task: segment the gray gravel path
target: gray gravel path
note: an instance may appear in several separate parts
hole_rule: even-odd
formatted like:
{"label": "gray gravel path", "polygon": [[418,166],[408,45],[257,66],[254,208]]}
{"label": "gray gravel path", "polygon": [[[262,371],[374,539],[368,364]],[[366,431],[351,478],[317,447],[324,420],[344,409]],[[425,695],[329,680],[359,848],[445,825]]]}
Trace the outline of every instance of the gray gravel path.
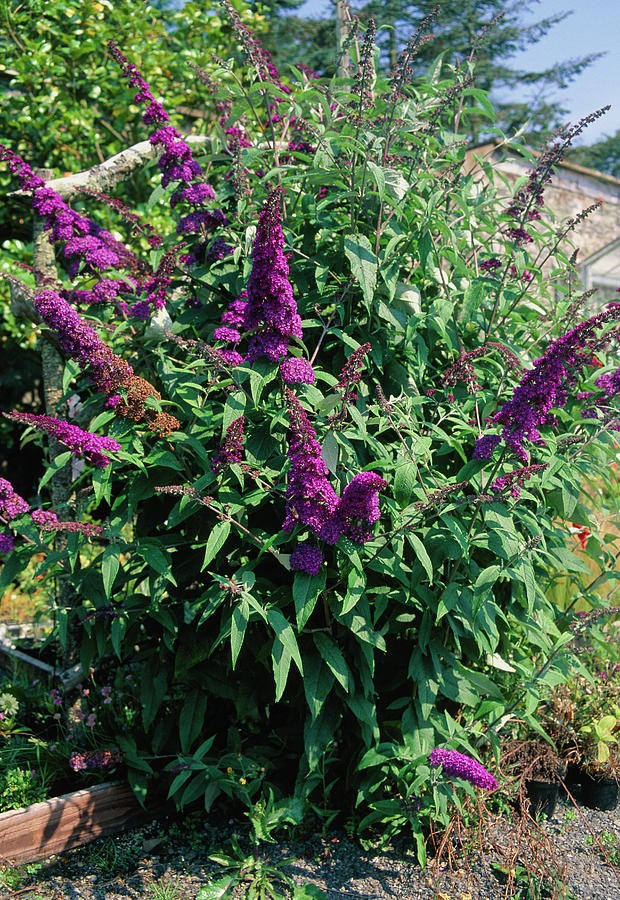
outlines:
{"label": "gray gravel path", "polygon": [[[296,860],[285,869],[297,884],[309,882],[323,889],[330,900],[340,897],[344,900],[456,900],[528,900],[570,898],[577,900],[620,900],[620,808],[606,813],[561,803],[552,819],[520,829],[499,818],[488,823],[483,832],[465,842],[453,841],[449,847],[451,858],[434,859],[423,873],[404,839],[378,853],[363,851],[340,831],[331,832],[325,840],[318,835],[304,842],[269,845],[273,862],[292,856]],[[98,841],[43,864],[27,889],[20,884],[18,894],[0,890],[0,899],[19,896],[19,900],[133,900],[138,897],[156,900],[194,900],[206,878],[222,877],[223,870],[208,859],[208,853],[221,846],[235,829],[243,846],[243,826],[216,822],[212,818],[179,824],[162,821],[126,834]],[[546,892],[535,891],[521,871],[524,865],[546,877]],[[515,870],[515,881],[498,880],[496,866]],[[231,897],[237,900],[247,896],[247,887],[237,887]]]}

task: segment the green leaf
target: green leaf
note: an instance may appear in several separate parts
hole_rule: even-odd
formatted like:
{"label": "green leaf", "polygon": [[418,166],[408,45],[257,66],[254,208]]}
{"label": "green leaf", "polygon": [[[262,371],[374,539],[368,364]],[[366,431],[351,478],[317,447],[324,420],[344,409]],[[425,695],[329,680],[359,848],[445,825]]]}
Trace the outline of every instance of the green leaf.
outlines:
{"label": "green leaf", "polygon": [[56,473],[65,466],[72,456],[71,450],[58,454],[48,467],[45,473],[39,483],[39,491],[51,480]]}
{"label": "green leaf", "polygon": [[377,259],[371,247],[369,239],[364,235],[347,235],[344,239],[344,247],[345,253],[351,265],[352,274],[361,286],[363,296],[369,306],[372,302],[376,285],[377,271]]}
{"label": "green leaf", "polygon": [[[317,886],[310,883],[307,883],[302,886],[295,884],[292,900],[328,900],[328,895]],[[207,900],[207,898],[203,898],[203,900]]]}
{"label": "green leaf", "polygon": [[285,689],[290,668],[291,655],[280,641],[274,640],[271,653],[272,664],[276,691],[275,700],[277,703],[281,698]]}
{"label": "green leaf", "polygon": [[223,413],[222,430],[222,438],[224,437],[227,429],[235,420],[244,415],[246,406],[246,394],[242,391],[236,391],[229,395],[226,401]]}
{"label": "green leaf", "polygon": [[407,539],[411,544],[415,552],[417,557],[422,564],[428,576],[430,585],[433,585],[433,568],[431,560],[425,547],[419,537],[412,532],[407,532]]}
{"label": "green leaf", "polygon": [[249,604],[246,598],[242,598],[241,602],[236,605],[232,613],[231,630],[231,639],[230,637],[231,648],[232,666],[234,671],[236,663],[243,641],[249,618]]}
{"label": "green leaf", "polygon": [[326,583],[326,575],[323,570],[316,575],[310,575],[302,573],[296,573],[294,578],[293,587],[293,598],[295,606],[297,630],[301,632],[313,611],[316,605],[318,598]]}
{"label": "green leaf", "polygon": [[155,571],[161,575],[167,575],[171,566],[171,561],[169,555],[158,545],[154,542],[148,543],[149,539],[141,538],[135,552],[143,558],[151,567]]}
{"label": "green leaf", "polygon": [[206,885],[202,886],[200,890],[196,896],[196,900],[220,900],[225,897],[229,888],[237,882],[235,876],[226,876],[218,880]]}
{"label": "green leaf", "polygon": [[381,167],[368,160],[367,163],[368,168],[372,175],[376,183],[380,200],[382,201],[385,193],[386,181],[384,171]]}
{"label": "green leaf", "polygon": [[266,613],[269,624],[276,634],[276,638],[286,649],[290,653],[303,678],[303,666],[301,657],[292,627],[279,609],[272,607],[266,610]]}
{"label": "green leaf", "polygon": [[101,558],[101,571],[105,594],[106,598],[111,598],[115,579],[120,567],[119,550],[118,545],[109,545],[104,551]]}
{"label": "green leaf", "polygon": [[345,691],[349,691],[350,670],[342,653],[332,638],[322,632],[318,632],[313,635],[314,643],[321,657]]}
{"label": "green leaf", "polygon": [[143,771],[138,771],[130,766],[127,772],[127,778],[135,796],[142,807],[145,808],[145,805],[147,793],[147,776]]}
{"label": "green leaf", "polygon": [[394,495],[397,503],[401,509],[406,508],[409,504],[413,492],[418,482],[418,475],[416,465],[411,461],[399,456],[399,463],[396,468],[394,478]]}
{"label": "green leaf", "polygon": [[191,747],[201,732],[204,723],[207,705],[207,694],[203,689],[197,687],[190,691],[179,715],[179,733],[182,753],[189,753]]}
{"label": "green leaf", "polygon": [[147,674],[142,683],[141,694],[143,727],[147,730],[153,722],[166,694],[167,686],[167,676],[166,671],[161,669],[153,675],[151,666],[151,677]]}
{"label": "green leaf", "polygon": [[312,655],[306,658],[306,673],[303,680],[304,691],[311,714],[311,719],[314,722],[320,714],[329,693],[334,682],[334,677],[323,663],[320,657]]}
{"label": "green leaf", "polygon": [[322,447],[321,456],[323,460],[332,474],[335,475],[337,470],[339,455],[339,445],[335,433],[331,430],[326,436]]}
{"label": "green leaf", "polygon": [[215,557],[226,541],[231,530],[231,526],[229,522],[218,522],[211,531],[205,547],[205,554],[201,568],[201,572],[206,568]]}
{"label": "green leaf", "polygon": [[345,615],[356,606],[364,594],[366,582],[365,576],[361,575],[356,569],[352,569],[349,573],[348,578],[347,590],[341,610],[341,615]]}
{"label": "green leaf", "polygon": [[27,567],[29,560],[26,556],[14,552],[5,559],[0,571],[0,598],[3,595],[5,590],[13,581],[16,575]]}
{"label": "green leaf", "polygon": [[488,287],[478,282],[474,281],[467,286],[465,291],[460,318],[463,323],[467,323],[472,322],[473,314],[482,307],[482,304],[488,290]]}

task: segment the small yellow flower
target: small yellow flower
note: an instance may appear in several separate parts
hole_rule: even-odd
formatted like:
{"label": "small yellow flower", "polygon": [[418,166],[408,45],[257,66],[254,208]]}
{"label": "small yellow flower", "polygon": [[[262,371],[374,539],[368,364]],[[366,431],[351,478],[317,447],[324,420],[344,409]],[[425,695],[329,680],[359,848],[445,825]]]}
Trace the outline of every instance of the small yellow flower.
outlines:
{"label": "small yellow flower", "polygon": [[247,782],[245,778],[241,778],[240,781],[241,784],[245,785]]}
{"label": "small yellow flower", "polygon": [[227,773],[232,773],[232,767],[227,767]]}

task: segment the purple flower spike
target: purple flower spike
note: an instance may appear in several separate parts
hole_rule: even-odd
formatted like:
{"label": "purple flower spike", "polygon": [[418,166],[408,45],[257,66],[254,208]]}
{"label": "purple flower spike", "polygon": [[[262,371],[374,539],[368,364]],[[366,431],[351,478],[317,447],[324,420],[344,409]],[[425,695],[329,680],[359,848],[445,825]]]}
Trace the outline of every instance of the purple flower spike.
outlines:
{"label": "purple flower spike", "polygon": [[247,289],[248,297],[244,325],[246,331],[258,331],[250,343],[247,361],[251,362],[263,356],[275,361],[282,359],[286,354],[290,338],[302,339],[301,321],[289,279],[289,267],[283,251],[284,241],[281,224],[281,211],[280,207],[281,187],[270,194],[260,215],[252,255],[253,262]]}
{"label": "purple flower spike", "polygon": [[111,55],[121,68],[123,77],[128,79],[130,86],[139,88],[134,98],[136,103],[148,103],[147,108],[142,118],[145,125],[156,125],[156,130],[151,133],[149,140],[153,145],[162,144],[164,151],[158,162],[158,166],[162,173],[162,184],[165,188],[172,180],[182,182],[170,201],[172,207],[182,198],[193,204],[215,197],[213,191],[208,185],[194,185],[195,192],[189,195],[192,199],[185,196],[185,192],[188,188],[188,184],[203,174],[201,167],[193,158],[190,148],[176,128],[166,124],[170,118],[159,101],[155,100],[149,85],[134,64],[130,63],[113,41],[109,41],[108,45]]}
{"label": "purple flower spike", "polygon": [[328,543],[334,543],[342,533],[354,542],[363,543],[370,539],[372,534],[369,526],[377,522],[380,516],[378,493],[387,487],[387,482],[376,473],[372,472],[363,472],[357,474],[345,488],[334,515],[320,535]]}
{"label": "purple flower spike", "polygon": [[4,414],[8,419],[32,426],[51,435],[66,446],[73,452],[84,456],[90,462],[99,468],[104,468],[111,463],[105,452],[121,450],[121,445],[114,439],[107,437],[102,437],[88,431],[83,430],[77,426],[58,418],[27,413],[13,412]]}
{"label": "purple flower spike", "polygon": [[303,572],[310,575],[315,575],[320,572],[324,559],[323,555],[319,548],[310,545],[306,543],[302,543],[293,551],[290,557],[290,562],[291,570]]}
{"label": "purple flower spike", "polygon": [[218,454],[211,463],[211,469],[217,473],[225,466],[231,463],[237,463],[241,461],[243,454],[245,417],[241,416],[233,421],[227,428],[224,439]]}
{"label": "purple flower spike", "polygon": [[489,460],[495,448],[501,441],[501,435],[484,435],[476,441],[473,453],[473,458],[479,460]]}
{"label": "purple flower spike", "polygon": [[[552,408],[565,406],[572,390],[584,370],[592,365],[592,354],[597,348],[596,329],[611,321],[620,320],[620,305],[615,304],[608,307],[602,312],[581,323],[558,340],[552,343],[545,354],[534,362],[532,369],[527,371],[515,389],[513,395],[493,417],[493,421],[503,425],[502,437],[505,442],[526,467],[530,461],[524,446],[526,440],[537,442],[541,439],[539,429],[546,424],[553,423]],[[477,442],[477,448],[484,438]]]}
{"label": "purple flower spike", "polygon": [[338,498],[327,478],[329,471],[321,456],[321,448],[316,439],[316,435],[309,422],[306,412],[301,406],[297,397],[289,388],[284,387],[284,397],[289,409],[291,435],[289,449],[289,458],[291,466],[286,495],[286,516],[282,527],[285,532],[290,533],[296,525],[305,525],[318,534],[325,526],[337,507]]}
{"label": "purple flower spike", "polygon": [[436,748],[430,753],[429,760],[431,766],[442,766],[446,775],[463,779],[478,787],[491,791],[496,790],[498,786],[497,780],[478,762],[467,756],[454,750]]}
{"label": "purple flower spike", "polygon": [[280,373],[286,385],[303,384],[311,385],[315,383],[316,377],[314,370],[310,362],[302,358],[288,357],[281,362],[280,369]]}
{"label": "purple flower spike", "polygon": [[132,367],[119,357],[102,341],[94,330],[83,321],[69,303],[53,291],[43,291],[33,299],[36,310],[47,325],[56,331],[59,344],[68,355],[79,363],[81,368],[88,371],[98,389],[110,394],[121,385],[127,385],[133,375]]}

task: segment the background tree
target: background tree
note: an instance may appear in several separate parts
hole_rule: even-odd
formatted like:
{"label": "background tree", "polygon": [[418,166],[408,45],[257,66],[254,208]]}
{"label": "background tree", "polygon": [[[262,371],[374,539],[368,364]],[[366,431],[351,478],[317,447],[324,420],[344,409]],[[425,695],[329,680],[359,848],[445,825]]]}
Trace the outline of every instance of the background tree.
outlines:
{"label": "background tree", "polygon": [[[208,88],[197,79],[188,62],[194,62],[213,73],[217,67],[211,55],[229,58],[237,52],[237,41],[228,18],[220,16],[216,0],[164,0],[146,5],[129,0],[84,0],[80,3],[0,0],[0,134],[11,149],[30,161],[34,168],[52,169],[55,176],[83,171],[147,137],[133,98],[135,92],[108,61],[107,40],[116,39],[135,50],[135,61],[147,71],[156,95],[166,93],[172,124],[186,132],[215,130],[218,113]],[[10,308],[8,283],[0,278],[0,325],[3,335],[0,389],[10,392],[12,406],[39,411],[40,363],[31,322],[15,319]],[[11,262],[31,261],[32,220],[22,199],[7,196],[0,210],[0,241],[5,251],[4,271],[10,270]],[[27,496],[36,480],[40,459],[39,448],[30,443],[21,454],[16,484]],[[124,185],[124,201],[144,212],[150,173],[139,169]],[[0,475],[11,469],[10,456],[18,451],[13,439],[14,425],[0,421]],[[265,17],[253,12],[242,0],[231,0],[245,23],[259,34],[265,29]],[[149,221],[158,232],[171,228],[170,212],[161,206],[149,212]],[[98,221],[106,228],[119,228],[119,218],[102,208]],[[6,171],[0,172],[0,189],[8,194],[10,181]]]}
{"label": "background tree", "polygon": [[[444,0],[440,8],[429,38],[420,48],[412,65],[420,76],[440,53],[447,63],[465,59],[476,43],[476,77],[475,86],[491,93],[497,115],[497,124],[508,133],[514,133],[527,122],[527,140],[531,144],[541,143],[553,128],[564,121],[566,111],[560,101],[553,99],[553,91],[566,87],[589,65],[602,54],[591,54],[557,63],[550,60],[549,67],[538,71],[529,71],[510,65],[515,55],[537,43],[557,24],[564,20],[571,12],[560,12],[528,25],[523,22],[524,16],[534,9],[538,0],[511,1],[493,0]],[[379,66],[385,72],[395,68],[401,51],[416,29],[420,21],[437,7],[435,0],[372,0],[353,9],[363,23],[372,17],[377,25],[377,43],[380,49]],[[333,40],[314,22],[305,33],[306,39],[323,41],[313,54],[320,59],[321,52],[329,54]],[[470,138],[476,141],[484,132],[485,118],[473,116],[468,119]],[[295,25],[298,32],[303,34],[303,26]],[[501,15],[491,28],[489,23]],[[320,65],[318,71],[327,72]],[[523,99],[516,99],[517,92]]]}
{"label": "background tree", "polygon": [[575,147],[567,156],[568,161],[574,162],[600,171],[620,179],[620,129],[613,135],[605,136],[600,140],[588,146]]}

